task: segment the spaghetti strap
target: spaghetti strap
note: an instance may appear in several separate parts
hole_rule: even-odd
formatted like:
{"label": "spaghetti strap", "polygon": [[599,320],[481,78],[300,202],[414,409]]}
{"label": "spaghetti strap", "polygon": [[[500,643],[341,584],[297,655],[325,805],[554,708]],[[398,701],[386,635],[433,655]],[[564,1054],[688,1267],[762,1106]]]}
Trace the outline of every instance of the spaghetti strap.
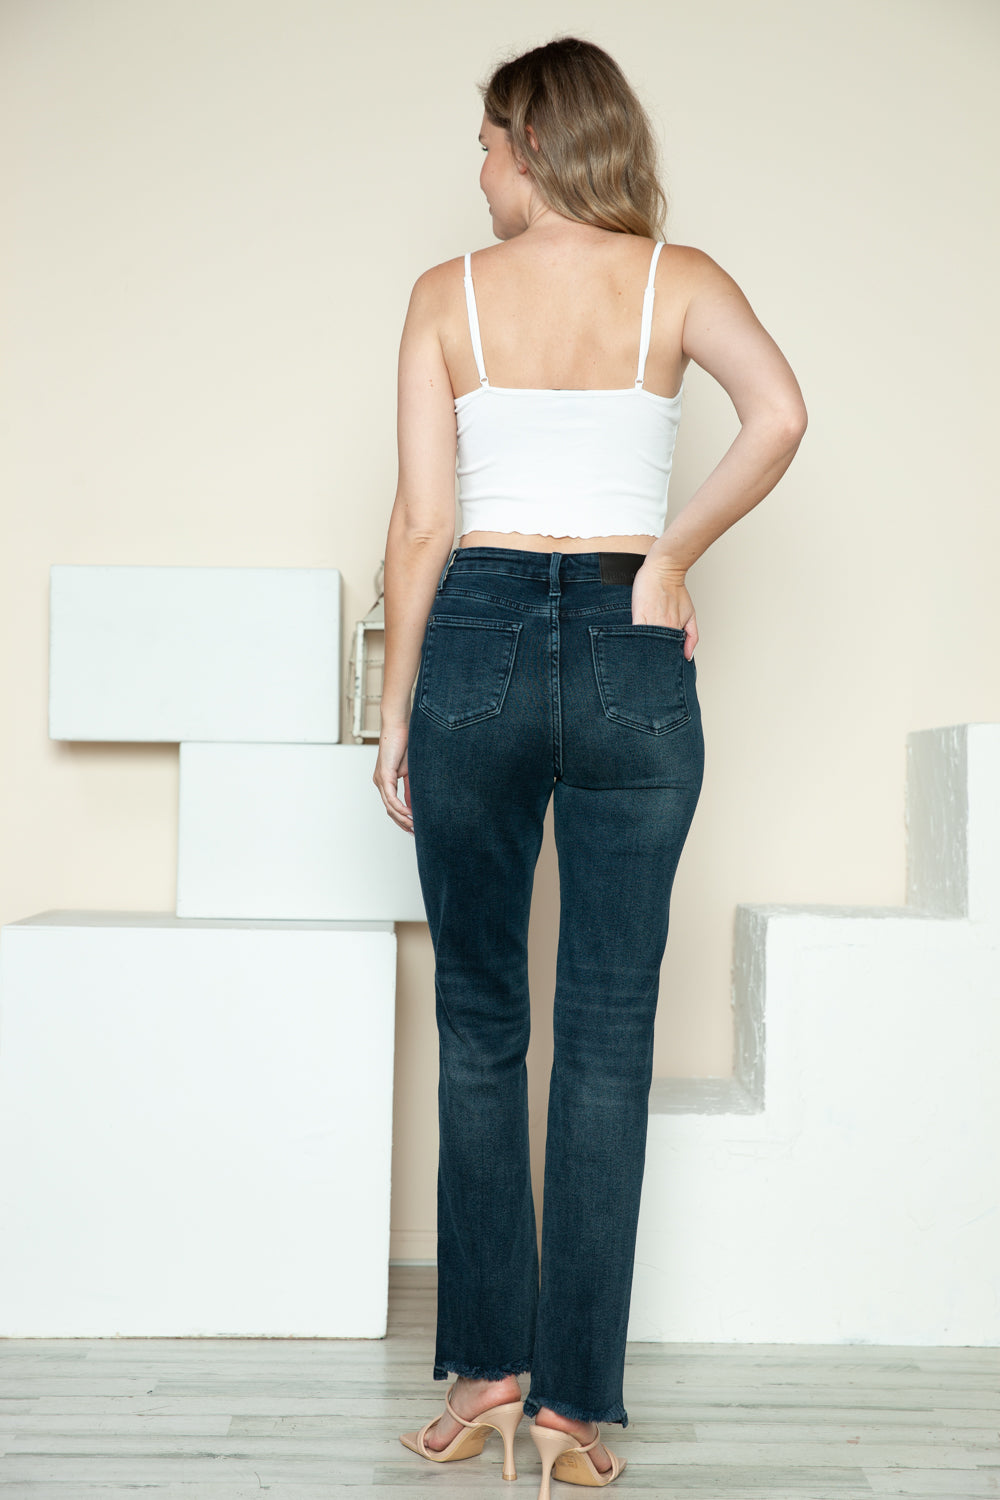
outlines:
{"label": "spaghetti strap", "polygon": [[657,260],[665,242],[657,241],[652,254],[648,279],[644,295],[640,341],[638,368],[635,386],[641,388],[644,380],[644,372],[651,333],[653,304],[655,295],[654,283]]}
{"label": "spaghetti strap", "polygon": [[480,379],[481,386],[488,386],[488,379],[485,371],[478,317],[471,271],[471,251],[466,251],[465,256],[465,270],[464,281],[471,339]]}

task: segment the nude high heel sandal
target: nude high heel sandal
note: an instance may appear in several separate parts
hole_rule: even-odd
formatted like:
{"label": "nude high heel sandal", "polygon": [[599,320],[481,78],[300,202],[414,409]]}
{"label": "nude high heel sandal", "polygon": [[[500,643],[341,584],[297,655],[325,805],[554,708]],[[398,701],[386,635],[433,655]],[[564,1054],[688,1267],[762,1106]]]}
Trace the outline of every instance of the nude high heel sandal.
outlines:
{"label": "nude high heel sandal", "polygon": [[611,1460],[611,1467],[605,1474],[598,1470],[589,1456],[589,1452],[600,1440],[599,1424],[596,1437],[587,1445],[579,1445],[571,1433],[531,1423],[529,1430],[542,1460],[543,1470],[538,1500],[550,1500],[550,1477],[579,1485],[602,1487],[610,1483],[622,1473],[627,1463],[605,1446]]}
{"label": "nude high heel sandal", "polygon": [[400,1441],[409,1449],[432,1461],[445,1462],[479,1455],[492,1430],[499,1432],[504,1441],[503,1479],[512,1481],[517,1478],[513,1443],[517,1427],[523,1415],[523,1400],[499,1404],[484,1411],[474,1420],[468,1421],[460,1416],[451,1405],[450,1396],[454,1388],[454,1383],[445,1396],[446,1411],[466,1429],[458,1433],[449,1445],[439,1451],[428,1448],[424,1440],[427,1432],[438,1418],[431,1418],[420,1430],[400,1435]]}

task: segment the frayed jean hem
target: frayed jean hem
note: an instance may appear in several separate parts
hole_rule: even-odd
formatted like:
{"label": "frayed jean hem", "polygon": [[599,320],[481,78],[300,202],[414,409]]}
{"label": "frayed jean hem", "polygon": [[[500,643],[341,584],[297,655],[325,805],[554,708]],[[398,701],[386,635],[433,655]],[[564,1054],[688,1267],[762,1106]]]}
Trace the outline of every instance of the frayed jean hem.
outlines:
{"label": "frayed jean hem", "polygon": [[571,1420],[578,1421],[619,1424],[625,1429],[628,1425],[628,1418],[625,1409],[621,1404],[602,1411],[587,1409],[553,1399],[528,1395],[524,1402],[524,1416],[534,1418],[543,1406]]}
{"label": "frayed jean hem", "polygon": [[493,1381],[499,1381],[510,1375],[518,1375],[530,1371],[531,1365],[529,1360],[515,1361],[511,1366],[500,1367],[474,1366],[453,1362],[445,1364],[435,1364],[433,1368],[433,1380],[445,1380],[449,1378],[449,1373],[454,1373],[457,1377]]}

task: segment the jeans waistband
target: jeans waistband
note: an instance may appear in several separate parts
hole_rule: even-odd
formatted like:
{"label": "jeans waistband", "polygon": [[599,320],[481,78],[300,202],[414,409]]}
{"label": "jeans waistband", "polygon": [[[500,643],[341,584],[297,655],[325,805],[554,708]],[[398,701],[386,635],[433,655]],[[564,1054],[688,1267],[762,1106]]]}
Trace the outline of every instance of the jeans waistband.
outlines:
{"label": "jeans waistband", "polygon": [[563,553],[488,546],[454,548],[440,577],[439,588],[449,574],[500,573],[531,579],[550,580],[557,576],[562,582],[583,581],[597,581],[614,584],[631,584],[636,573],[645,560],[645,553],[603,551]]}

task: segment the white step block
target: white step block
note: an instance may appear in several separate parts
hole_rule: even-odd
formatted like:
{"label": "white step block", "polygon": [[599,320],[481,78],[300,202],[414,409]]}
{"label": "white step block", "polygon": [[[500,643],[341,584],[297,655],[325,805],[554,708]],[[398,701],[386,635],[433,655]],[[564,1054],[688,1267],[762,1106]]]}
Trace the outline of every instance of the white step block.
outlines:
{"label": "white step block", "polygon": [[1000,1343],[1000,1088],[1000,904],[994,897],[1000,827],[1000,725],[967,725],[910,736],[907,791],[911,896],[919,891],[930,909],[760,905],[737,907],[734,959],[736,1062],[733,1080],[660,1080],[654,1083],[628,1337],[635,1340],[808,1342],[982,1345]]}
{"label": "white step block", "polygon": [[2,927],[0,940],[0,1336],[12,1337],[206,1336],[384,1338],[387,1314],[396,941],[390,923],[198,922],[159,913],[52,911]]}
{"label": "white step block", "polygon": [[336,743],[340,738],[341,576],[337,569],[56,565],[50,571],[49,735],[55,740],[180,742],[186,740]]}
{"label": "white step block", "polygon": [[176,913],[190,917],[216,917],[426,921],[412,836],[391,820],[372,779],[377,755],[376,745],[184,744],[180,748],[179,832]]}
{"label": "white step block", "polygon": [[1000,724],[964,724],[910,733],[907,743],[907,903],[943,915],[968,916],[972,921],[997,922],[1000,909]]}

